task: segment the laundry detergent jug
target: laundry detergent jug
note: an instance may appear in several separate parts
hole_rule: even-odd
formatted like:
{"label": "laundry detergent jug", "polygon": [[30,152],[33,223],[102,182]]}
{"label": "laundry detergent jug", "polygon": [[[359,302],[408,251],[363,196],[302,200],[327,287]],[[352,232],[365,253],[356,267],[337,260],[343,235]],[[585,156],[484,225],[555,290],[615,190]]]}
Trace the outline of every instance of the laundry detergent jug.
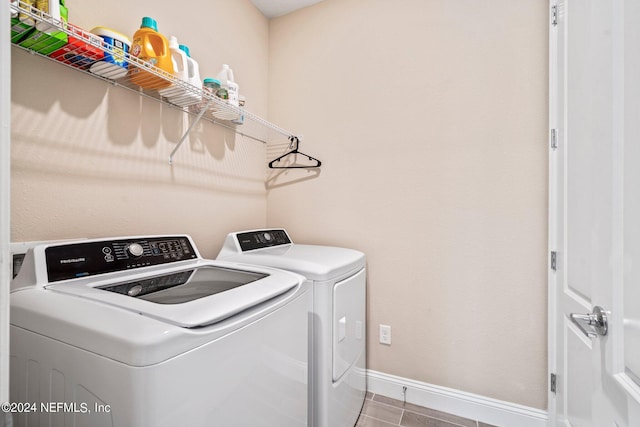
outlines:
{"label": "laundry detergent jug", "polygon": [[227,94],[227,98],[228,106],[219,108],[212,114],[216,117],[225,120],[234,120],[238,119],[240,115],[239,111],[239,85],[235,81],[233,72],[229,65],[223,64],[222,70],[218,73],[217,78],[220,82],[222,92]]}
{"label": "laundry detergent jug", "polygon": [[[180,49],[176,36],[171,36],[169,40],[169,45],[174,73],[174,77],[179,80],[186,82],[188,80],[187,71],[187,64],[186,53]],[[184,94],[185,89],[181,85],[173,84],[169,86],[158,90],[159,94],[164,97],[167,98]]]}
{"label": "laundry detergent jug", "polygon": [[168,99],[172,103],[184,107],[198,104],[202,99],[202,83],[199,72],[199,65],[191,56],[188,46],[180,44],[179,48],[185,55],[186,63],[185,67],[186,75],[186,80],[189,84],[188,88],[181,94],[172,96]]}
{"label": "laundry detergent jug", "polygon": [[[144,16],[140,29],[134,34],[130,52],[132,57],[137,58],[145,63],[144,66],[152,66],[173,75],[174,71],[169,47],[169,43],[165,36],[158,32],[156,20]],[[161,89],[171,86],[171,81],[150,71],[144,70],[140,64],[129,63],[129,78],[131,82],[145,89]]]}

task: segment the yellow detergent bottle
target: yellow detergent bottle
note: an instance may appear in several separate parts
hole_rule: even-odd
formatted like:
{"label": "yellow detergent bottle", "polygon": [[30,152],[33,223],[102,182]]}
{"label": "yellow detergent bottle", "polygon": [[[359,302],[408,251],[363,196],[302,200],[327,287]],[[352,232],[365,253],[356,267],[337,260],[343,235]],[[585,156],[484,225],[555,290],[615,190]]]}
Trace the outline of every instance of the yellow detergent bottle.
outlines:
{"label": "yellow detergent bottle", "polygon": [[[146,66],[152,66],[165,71],[173,76],[174,71],[169,47],[169,43],[165,36],[157,31],[157,24],[155,20],[148,17],[143,17],[140,29],[134,34],[130,51],[131,56],[144,61]],[[145,89],[161,89],[172,85],[171,81],[144,70],[144,66],[137,64],[129,63],[129,79],[135,84]]]}

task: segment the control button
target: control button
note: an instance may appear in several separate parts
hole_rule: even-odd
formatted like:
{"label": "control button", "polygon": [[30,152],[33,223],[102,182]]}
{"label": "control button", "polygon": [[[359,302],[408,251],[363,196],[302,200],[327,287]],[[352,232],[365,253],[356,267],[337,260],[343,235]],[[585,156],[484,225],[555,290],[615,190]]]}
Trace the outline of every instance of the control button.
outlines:
{"label": "control button", "polygon": [[130,255],[134,257],[138,257],[142,256],[144,252],[144,248],[138,243],[132,243],[127,247],[127,251]]}
{"label": "control button", "polygon": [[266,241],[270,241],[272,238],[271,234],[269,233],[264,233],[263,236]]}
{"label": "control button", "polygon": [[108,262],[113,262],[115,260],[114,256],[110,254],[106,254],[104,257],[105,261]]}
{"label": "control button", "polygon": [[106,246],[102,248],[102,253],[106,255],[111,254],[111,250],[112,251],[110,247],[109,247]]}

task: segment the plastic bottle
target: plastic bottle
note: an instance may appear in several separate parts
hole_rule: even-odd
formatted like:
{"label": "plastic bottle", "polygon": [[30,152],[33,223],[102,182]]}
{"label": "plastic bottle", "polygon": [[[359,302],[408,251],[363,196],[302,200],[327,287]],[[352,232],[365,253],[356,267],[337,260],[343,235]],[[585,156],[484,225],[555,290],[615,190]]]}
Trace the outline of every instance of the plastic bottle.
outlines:
{"label": "plastic bottle", "polygon": [[[59,0],[36,0],[35,5],[37,9],[45,13],[50,15],[55,19],[60,19],[61,13],[61,5]],[[38,21],[36,24],[36,29],[43,31],[50,31],[55,30],[55,28],[43,21]],[[65,7],[63,0],[62,2],[62,7]]]}
{"label": "plastic bottle", "polygon": [[[31,27],[35,26],[35,20],[30,16],[25,13],[20,12],[19,14],[19,18],[21,22]],[[32,7],[36,7],[36,0],[22,0],[22,4],[18,6],[23,9],[28,10]]]}
{"label": "plastic bottle", "polygon": [[[202,88],[204,93],[208,93],[210,97],[218,97],[217,93],[220,88],[220,83],[217,79],[211,78],[204,78]],[[200,112],[208,103],[208,110],[212,112],[216,110],[216,103],[213,101],[209,102],[209,97],[203,97],[202,101],[196,106],[191,107],[192,112]]]}
{"label": "plastic bottle", "polygon": [[[165,36],[157,31],[157,24],[155,20],[149,17],[143,17],[140,29],[133,35],[131,50],[131,55],[170,74],[174,73],[169,43]],[[170,86],[172,83],[164,78],[142,69],[137,65],[129,63],[129,77],[132,82],[145,89],[160,89]]]}
{"label": "plastic bottle", "polygon": [[205,78],[203,82],[203,89],[211,93],[212,95],[217,96],[217,91],[219,90],[220,86],[220,81],[216,79],[210,78]]}
{"label": "plastic bottle", "polygon": [[190,85],[189,89],[185,91],[180,95],[170,97],[169,101],[177,105],[185,107],[199,103],[202,100],[200,92],[203,86],[200,76],[198,63],[191,57],[189,48],[185,45],[179,45],[179,48],[185,55],[186,62],[185,71],[186,80]]}
{"label": "plastic bottle", "polygon": [[[174,77],[185,82],[188,81],[187,59],[184,51],[180,49],[176,36],[171,36],[169,40],[169,47],[171,54],[172,63],[174,71]],[[159,89],[158,91],[160,95],[167,98],[184,95],[185,91],[183,87],[173,84],[167,88]]]}
{"label": "plastic bottle", "polygon": [[189,82],[200,89],[202,88],[202,82],[200,78],[199,68],[199,64],[191,57],[190,50],[187,45],[180,45],[180,49],[186,52],[187,58],[188,68]]}
{"label": "plastic bottle", "polygon": [[[239,85],[235,82],[232,69],[227,64],[223,64],[222,70],[218,73],[217,78],[221,84],[221,88],[219,91],[219,96],[224,99],[224,92],[226,92],[227,100],[230,106],[239,107]],[[220,108],[212,114],[216,117],[225,120],[235,120],[239,118],[238,108],[228,107],[230,108]]]}
{"label": "plastic bottle", "polygon": [[227,90],[228,94],[228,99],[230,104],[235,106],[239,106],[239,85],[235,83],[233,71],[228,64],[223,64],[222,70],[218,73],[217,78],[221,83],[221,86]]}
{"label": "plastic bottle", "polygon": [[11,18],[17,18],[19,14],[19,8],[18,1],[16,0],[10,0],[10,8]]}

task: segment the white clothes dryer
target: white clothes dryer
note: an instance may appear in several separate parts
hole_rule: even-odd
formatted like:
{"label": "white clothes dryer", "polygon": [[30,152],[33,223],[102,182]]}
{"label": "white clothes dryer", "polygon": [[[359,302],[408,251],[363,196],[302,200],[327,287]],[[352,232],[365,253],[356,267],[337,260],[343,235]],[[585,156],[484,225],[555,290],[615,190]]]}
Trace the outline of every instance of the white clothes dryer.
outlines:
{"label": "white clothes dryer", "polygon": [[312,427],[354,427],[364,402],[366,391],[366,255],[356,250],[327,246],[294,244],[284,229],[239,231],[228,235],[217,259],[237,262],[249,265],[267,266],[299,273],[308,279],[313,288],[313,332],[311,356],[312,373],[310,395],[310,408],[312,415]]}
{"label": "white clothes dryer", "polygon": [[18,275],[11,284],[10,365],[10,396],[15,426],[69,425],[98,427],[165,426],[302,427],[308,425],[308,314],[311,307],[311,292],[303,276],[273,268],[240,266],[235,263],[202,259],[189,236],[128,237],[39,245],[28,251]]}

